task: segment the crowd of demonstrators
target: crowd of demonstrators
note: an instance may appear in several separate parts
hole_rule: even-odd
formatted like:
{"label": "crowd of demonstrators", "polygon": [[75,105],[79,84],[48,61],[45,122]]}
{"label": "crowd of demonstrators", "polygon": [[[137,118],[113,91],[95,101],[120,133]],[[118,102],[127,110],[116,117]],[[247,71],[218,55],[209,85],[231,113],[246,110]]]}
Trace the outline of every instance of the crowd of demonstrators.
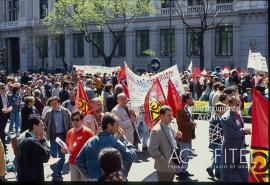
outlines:
{"label": "crowd of demonstrators", "polygon": [[[160,109],[161,121],[150,131],[144,119],[145,111],[142,106],[138,114],[130,107],[122,86],[118,81],[118,75],[116,71],[111,74],[102,73],[81,75],[76,73],[68,74],[53,74],[24,72],[20,74],[14,74],[6,75],[0,71],[0,135],[5,153],[7,153],[6,143],[10,140],[15,143],[13,147],[15,156],[14,164],[18,172],[17,180],[44,180],[43,163],[48,161],[48,156],[61,158],[58,162],[50,164],[53,181],[63,181],[62,173],[65,160],[65,154],[69,153],[69,168],[72,181],[88,180],[93,181],[127,181],[128,173],[137,152],[148,151],[155,161],[155,169],[157,169],[159,181],[172,181],[175,175],[179,176],[180,180],[184,180],[193,175],[188,169],[189,160],[197,156],[192,147],[192,142],[195,138],[195,131],[196,125],[192,111],[193,101],[209,101],[209,112],[211,116],[209,123],[209,148],[213,154],[213,160],[206,170],[210,177],[216,178],[221,181],[246,181],[245,169],[223,169],[224,157],[223,152],[233,147],[239,147],[244,150],[247,146],[244,139],[245,135],[251,132],[243,126],[242,113],[245,102],[252,102],[252,88],[256,89],[268,100],[268,92],[269,82],[266,74],[258,72],[252,73],[244,73],[234,69],[228,72],[222,73],[220,67],[216,67],[215,72],[203,72],[195,76],[189,71],[184,71],[181,75],[184,91],[182,98],[185,104],[183,108],[177,111],[176,120],[173,119],[172,112],[168,106]],[[76,86],[80,78],[84,85],[84,89],[93,109],[91,114],[83,115],[77,110],[75,104],[77,91]],[[182,150],[181,163],[172,161],[182,168],[171,170],[167,164],[171,153],[175,148],[179,154]],[[60,147],[56,141],[57,137],[66,142],[68,148]],[[32,156],[40,157],[36,165],[28,156],[26,161],[24,155]],[[116,160],[112,167],[105,162],[112,158]],[[36,149],[41,150],[44,155],[36,156]],[[216,135],[217,130],[222,137],[213,139]],[[46,134],[41,136],[42,128]],[[223,117],[228,118],[227,122],[223,121]],[[154,75],[145,72],[145,76]],[[233,173],[243,174],[237,177]],[[27,167],[29,172],[23,173]],[[43,138],[47,138],[47,145]],[[248,113],[251,114],[251,106]],[[140,142],[142,149],[138,147]],[[220,153],[214,152],[220,149]],[[226,110],[219,110],[225,107]],[[112,148],[102,150],[108,147]]]}

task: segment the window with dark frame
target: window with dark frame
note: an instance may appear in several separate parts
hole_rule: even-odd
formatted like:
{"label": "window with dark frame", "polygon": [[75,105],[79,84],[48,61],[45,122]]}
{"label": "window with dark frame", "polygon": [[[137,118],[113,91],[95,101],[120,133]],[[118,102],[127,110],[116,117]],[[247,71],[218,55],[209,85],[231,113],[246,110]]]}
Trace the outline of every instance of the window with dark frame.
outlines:
{"label": "window with dark frame", "polygon": [[233,0],[217,0],[217,4],[226,3],[233,3]]}
{"label": "window with dark frame", "polygon": [[194,27],[195,32],[194,33],[193,29],[187,29],[187,56],[199,56],[200,54],[200,49],[199,45],[198,34],[199,30],[195,28]]}
{"label": "window with dark frame", "polygon": [[84,34],[82,33],[74,33],[73,36],[73,57],[75,58],[79,58],[84,57]]}
{"label": "window with dark frame", "polygon": [[19,10],[19,0],[8,0],[8,17],[7,21],[16,21],[18,20]]}
{"label": "window with dark frame", "polygon": [[60,35],[58,36],[57,36],[55,40],[56,40],[55,49],[55,54],[56,58],[60,58],[65,57],[65,37],[64,35]]}
{"label": "window with dark frame", "polygon": [[[104,51],[104,36],[103,32],[96,32],[92,33],[93,35],[93,41],[99,45],[102,51]],[[93,57],[101,57],[102,55],[97,49],[94,45],[93,47]]]}
{"label": "window with dark frame", "polygon": [[[121,39],[118,44],[116,49],[115,56],[118,57],[125,57],[126,55],[126,34],[124,33],[121,38]],[[120,36],[122,31],[115,31],[114,33],[118,39]],[[113,46],[111,47],[113,47],[116,41],[116,39],[113,35],[113,43],[112,41]]]}
{"label": "window with dark frame", "polygon": [[48,0],[40,0],[40,19],[44,19],[48,14]]}
{"label": "window with dark frame", "polygon": [[44,58],[42,57],[47,58],[48,56],[48,36],[44,35],[45,36],[39,36],[38,39],[38,44],[39,58]]}
{"label": "window with dark frame", "polygon": [[216,56],[232,56],[233,54],[233,27],[231,26],[221,26],[216,29],[216,34],[215,38],[216,44],[215,46],[216,50]]}
{"label": "window with dark frame", "polygon": [[171,1],[171,7],[175,7],[175,3],[174,0],[166,0],[161,0],[161,7],[164,8],[170,8],[170,1]]}
{"label": "window with dark frame", "polygon": [[[160,32],[160,56],[168,56],[170,55],[170,29],[161,29]],[[172,52],[171,54],[174,54],[175,52],[175,30],[173,27],[171,30],[171,35],[172,33],[171,38],[172,46],[171,50],[172,48]]]}
{"label": "window with dark frame", "polygon": [[136,55],[139,56],[144,56],[144,51],[145,51],[149,49],[149,30],[137,30],[136,33]]}

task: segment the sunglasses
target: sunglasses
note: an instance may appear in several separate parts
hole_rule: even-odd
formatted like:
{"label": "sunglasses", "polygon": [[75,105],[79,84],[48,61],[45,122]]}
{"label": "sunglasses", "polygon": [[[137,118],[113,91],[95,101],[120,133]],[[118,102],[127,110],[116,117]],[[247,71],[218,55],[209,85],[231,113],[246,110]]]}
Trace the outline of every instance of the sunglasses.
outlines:
{"label": "sunglasses", "polygon": [[82,119],[79,118],[75,118],[77,119],[72,119],[72,122],[78,122]]}

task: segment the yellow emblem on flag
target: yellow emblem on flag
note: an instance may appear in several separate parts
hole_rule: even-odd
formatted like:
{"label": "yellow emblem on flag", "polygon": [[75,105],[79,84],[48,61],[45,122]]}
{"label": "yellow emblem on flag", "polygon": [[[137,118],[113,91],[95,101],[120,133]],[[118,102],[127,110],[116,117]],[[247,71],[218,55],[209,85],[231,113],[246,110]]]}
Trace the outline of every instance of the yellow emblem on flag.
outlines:
{"label": "yellow emblem on flag", "polygon": [[251,155],[251,159],[250,171],[254,177],[257,181],[258,182],[269,182],[269,154],[268,150],[256,149],[251,149],[250,151]]}
{"label": "yellow emblem on flag", "polygon": [[85,99],[81,98],[80,98],[78,102],[78,104],[79,110],[80,110],[85,113],[88,112],[88,108],[89,110],[87,103]]}
{"label": "yellow emblem on flag", "polygon": [[149,100],[149,107],[150,121],[152,122],[159,118],[160,114],[159,111],[160,113],[160,109],[162,105],[155,97],[150,97]]}

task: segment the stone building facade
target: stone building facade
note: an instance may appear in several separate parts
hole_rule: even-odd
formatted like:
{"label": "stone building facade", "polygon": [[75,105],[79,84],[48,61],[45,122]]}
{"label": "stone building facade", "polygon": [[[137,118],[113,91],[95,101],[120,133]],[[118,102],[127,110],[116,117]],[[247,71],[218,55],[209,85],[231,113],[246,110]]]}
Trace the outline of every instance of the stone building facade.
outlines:
{"label": "stone building facade", "polygon": [[[65,36],[59,38],[55,38],[46,29],[42,24],[42,20],[46,16],[48,11],[53,11],[55,0],[0,0],[0,48],[6,48],[7,56],[7,67],[8,71],[13,72],[20,70],[36,70],[40,69],[44,59],[44,65],[48,70],[63,69],[63,59],[69,68],[73,65],[104,65],[104,60],[99,55],[92,45],[85,41],[82,36],[71,28],[65,30]],[[205,35],[205,68],[210,69],[217,65],[222,66],[235,66],[246,69],[249,49],[255,52],[260,52],[265,56],[268,61],[268,25],[267,18],[268,16],[266,0],[218,0],[213,7],[214,13],[219,11],[220,18],[226,16],[219,28],[207,31]],[[124,38],[118,47],[116,56],[113,59],[112,66],[123,65],[123,61],[127,61],[128,65],[135,70],[143,70],[147,69],[150,58],[145,56],[141,56],[143,50],[150,49],[155,52],[155,57],[159,58],[161,62],[161,70],[170,66],[170,54],[168,51],[170,20],[170,10],[165,0],[152,0],[156,10],[155,15],[140,17],[128,27]],[[171,24],[173,44],[172,45],[172,63],[178,65],[179,69],[187,68],[192,59],[194,65],[199,65],[198,48],[196,44],[196,36],[189,32],[182,22],[175,10],[172,8]],[[105,29],[103,34],[98,33],[96,26],[90,24],[89,27],[95,36],[103,41],[104,49],[105,53],[109,54],[112,48],[113,38],[109,31]],[[193,0],[178,0],[185,5],[184,9],[187,20],[191,25],[199,20],[190,1]]]}

